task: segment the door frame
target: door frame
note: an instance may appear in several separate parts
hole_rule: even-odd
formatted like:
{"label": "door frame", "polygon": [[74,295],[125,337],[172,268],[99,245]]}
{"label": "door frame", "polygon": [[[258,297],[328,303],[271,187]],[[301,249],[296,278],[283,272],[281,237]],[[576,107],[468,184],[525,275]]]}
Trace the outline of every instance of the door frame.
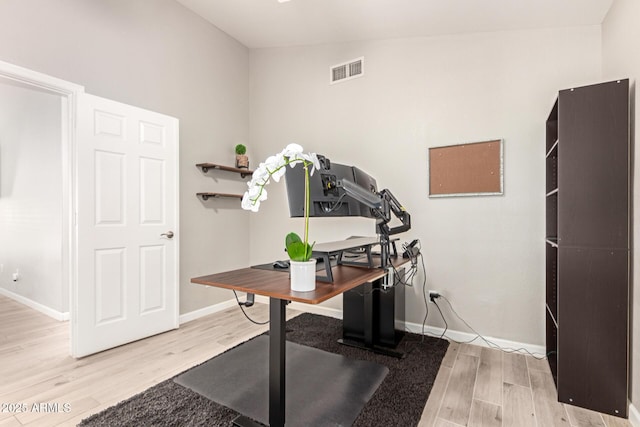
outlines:
{"label": "door frame", "polygon": [[74,303],[77,290],[77,276],[75,246],[76,236],[75,223],[76,209],[75,190],[77,178],[76,173],[76,143],[75,139],[77,98],[85,91],[84,87],[73,83],[6,62],[0,60],[0,77],[15,81],[60,96],[62,113],[61,114],[62,188],[62,254],[61,279],[63,284],[68,284],[70,322],[69,347],[70,354],[74,357]]}

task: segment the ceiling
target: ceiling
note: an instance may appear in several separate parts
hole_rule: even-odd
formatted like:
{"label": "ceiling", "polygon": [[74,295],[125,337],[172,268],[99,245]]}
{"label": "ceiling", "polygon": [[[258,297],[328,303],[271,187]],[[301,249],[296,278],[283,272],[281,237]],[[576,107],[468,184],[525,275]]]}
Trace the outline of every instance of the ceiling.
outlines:
{"label": "ceiling", "polygon": [[369,40],[524,29],[597,25],[601,24],[614,0],[296,0],[280,3],[276,0],[177,0],[182,4],[200,15],[250,49],[261,48],[332,43]]}

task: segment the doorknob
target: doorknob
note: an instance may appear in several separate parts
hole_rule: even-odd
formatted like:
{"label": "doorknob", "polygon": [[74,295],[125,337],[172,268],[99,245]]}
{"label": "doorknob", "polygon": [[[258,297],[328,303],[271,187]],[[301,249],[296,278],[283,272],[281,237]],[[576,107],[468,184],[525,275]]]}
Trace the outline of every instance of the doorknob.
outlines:
{"label": "doorknob", "polygon": [[170,239],[174,237],[174,233],[171,231],[166,232],[168,233],[162,233],[161,236],[165,236]]}

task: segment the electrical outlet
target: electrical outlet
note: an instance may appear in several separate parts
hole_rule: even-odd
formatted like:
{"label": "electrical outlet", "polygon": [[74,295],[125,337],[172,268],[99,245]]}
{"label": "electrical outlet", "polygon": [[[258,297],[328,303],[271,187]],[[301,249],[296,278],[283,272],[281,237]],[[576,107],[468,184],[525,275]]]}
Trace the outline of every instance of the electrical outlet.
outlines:
{"label": "electrical outlet", "polygon": [[442,294],[440,291],[434,290],[429,290],[429,300],[433,303],[435,299],[439,298]]}

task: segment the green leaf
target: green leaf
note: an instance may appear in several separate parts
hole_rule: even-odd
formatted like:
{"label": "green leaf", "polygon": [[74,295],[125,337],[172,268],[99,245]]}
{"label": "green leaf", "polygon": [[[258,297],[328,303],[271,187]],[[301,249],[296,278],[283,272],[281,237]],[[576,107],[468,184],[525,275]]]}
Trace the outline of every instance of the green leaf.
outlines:
{"label": "green leaf", "polygon": [[306,246],[306,250],[305,261],[308,261],[312,256],[312,251],[313,247],[315,244],[315,242],[314,241],[311,245],[307,244]]}
{"label": "green leaf", "polygon": [[306,255],[306,250],[305,246],[303,242],[294,242],[286,248],[289,256],[291,260],[296,261],[305,261]]}
{"label": "green leaf", "polygon": [[285,241],[287,252],[291,260],[296,261],[307,261],[311,258],[313,245],[305,244],[301,239],[296,233],[291,232],[286,236]]}
{"label": "green leaf", "polygon": [[302,242],[301,238],[296,234],[297,233],[292,232],[288,234],[287,233],[285,240],[285,245],[287,248],[293,243],[298,242]]}

